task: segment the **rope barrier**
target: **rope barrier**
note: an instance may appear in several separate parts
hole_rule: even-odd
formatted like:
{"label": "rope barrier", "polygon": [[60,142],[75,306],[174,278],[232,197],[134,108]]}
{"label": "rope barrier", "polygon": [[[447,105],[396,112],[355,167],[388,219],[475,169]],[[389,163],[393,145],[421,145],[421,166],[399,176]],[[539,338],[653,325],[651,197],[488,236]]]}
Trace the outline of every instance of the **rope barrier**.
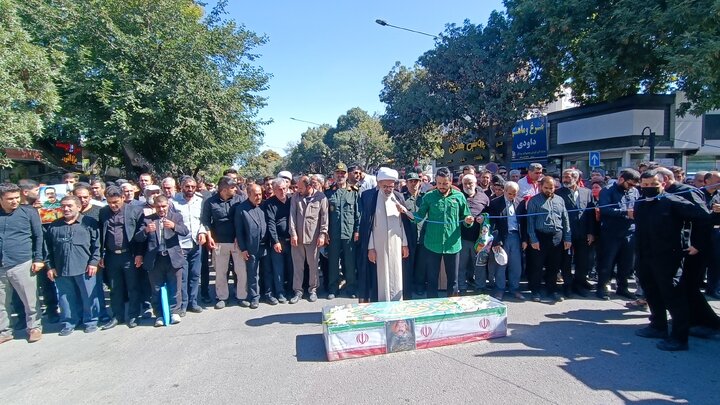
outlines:
{"label": "rope barrier", "polygon": [[[720,186],[720,182],[715,184],[704,186],[699,188],[695,188],[691,190],[686,190],[673,193],[662,193],[655,197],[649,197],[636,199],[633,204],[640,202],[645,202],[662,199],[667,195],[674,195],[688,193],[698,190],[701,191],[711,187],[715,187]],[[624,203],[614,203],[612,204],[608,204],[601,206],[590,207],[567,210],[568,213],[607,208],[619,208]],[[423,223],[441,224],[443,225],[453,223],[461,223],[465,220],[459,220],[455,222],[435,221],[424,219],[418,222]],[[549,214],[545,212],[537,212],[539,213],[517,214],[515,216],[516,218],[537,216]],[[510,216],[486,216],[490,219],[500,219],[507,218]]]}

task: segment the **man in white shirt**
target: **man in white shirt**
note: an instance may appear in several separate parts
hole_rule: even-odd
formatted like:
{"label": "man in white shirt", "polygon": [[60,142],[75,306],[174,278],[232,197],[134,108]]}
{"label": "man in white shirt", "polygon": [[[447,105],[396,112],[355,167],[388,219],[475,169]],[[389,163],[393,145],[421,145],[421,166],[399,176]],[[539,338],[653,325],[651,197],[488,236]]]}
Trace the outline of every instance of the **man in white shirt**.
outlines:
{"label": "man in white shirt", "polygon": [[540,190],[539,182],[542,177],[543,166],[538,163],[531,163],[529,166],[527,175],[518,181],[519,191],[519,197],[526,200],[538,194]]}
{"label": "man in white shirt", "polygon": [[179,315],[184,316],[187,311],[198,313],[202,312],[202,308],[198,303],[198,294],[201,270],[201,247],[206,241],[206,231],[200,220],[203,203],[202,196],[196,193],[198,183],[190,176],[186,176],[181,181],[181,191],[172,202],[174,209],[182,215],[184,223],[189,230],[188,235],[180,237],[180,245],[186,257],[182,272],[182,302]]}

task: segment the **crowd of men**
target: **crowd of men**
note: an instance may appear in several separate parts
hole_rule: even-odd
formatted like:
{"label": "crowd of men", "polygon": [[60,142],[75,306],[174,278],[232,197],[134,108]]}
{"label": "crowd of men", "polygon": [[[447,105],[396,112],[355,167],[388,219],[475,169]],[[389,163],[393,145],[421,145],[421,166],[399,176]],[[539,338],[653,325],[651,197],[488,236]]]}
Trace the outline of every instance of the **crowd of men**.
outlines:
{"label": "crowd of men", "polygon": [[[215,185],[191,176],[163,178],[157,186],[151,174],[141,174],[136,183],[124,180],[106,183],[97,177],[83,183],[71,172],[62,178],[69,193],[59,200],[53,187],[44,187],[45,201],[40,201],[38,184],[30,179],[0,186],[0,343],[13,339],[9,313],[18,312],[17,329],[26,327],[30,343],[42,338],[39,294],[43,296],[48,322],[62,322],[61,336],[69,335],[80,325],[87,334],[125,324],[131,329],[154,314],[154,326],[179,323],[187,312],[201,313],[207,303],[219,311],[234,302],[248,308],[317,299],[321,286],[328,301],[343,295],[363,303],[439,296],[444,289],[447,296],[485,293],[497,299],[526,300],[520,281],[525,277],[532,302],[588,296],[593,291],[598,299],[609,300],[613,278],[615,295],[630,300],[628,306],[650,309],[650,325],[636,332],[640,336],[663,339],[657,345],[662,350],[687,350],[688,335],[708,337],[720,332],[720,321],[700,290],[717,299],[720,290],[720,172],[699,172],[689,186],[680,167],[662,167],[652,164],[621,171],[615,180],[596,170],[585,180],[581,172],[571,167],[556,177],[545,173],[541,164],[531,163],[525,173],[501,167],[494,173],[467,165],[459,175],[440,167],[431,182],[427,173],[411,172],[402,180],[397,171],[383,166],[373,176],[360,167],[338,163],[329,179],[319,174],[295,176],[286,171],[257,181],[241,178],[234,169],[227,170]],[[170,319],[162,317],[162,288],[167,290]],[[210,267],[215,273],[214,298],[210,294]],[[674,320],[669,334],[666,310]],[[55,218],[45,220],[48,209],[54,209]],[[630,280],[635,277],[636,291],[630,292]],[[109,290],[110,307],[105,304],[105,289]],[[492,253],[482,257],[483,248]]]}

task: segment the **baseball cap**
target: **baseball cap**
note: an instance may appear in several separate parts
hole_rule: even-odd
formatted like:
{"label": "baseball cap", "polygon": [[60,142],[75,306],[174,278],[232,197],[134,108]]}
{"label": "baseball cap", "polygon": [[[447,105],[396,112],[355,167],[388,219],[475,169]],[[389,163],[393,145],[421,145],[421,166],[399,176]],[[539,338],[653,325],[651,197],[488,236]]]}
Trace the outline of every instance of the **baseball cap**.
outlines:
{"label": "baseball cap", "polygon": [[336,166],[334,170],[336,172],[338,171],[347,172],[348,170],[347,166],[344,163],[340,162],[336,165]]}
{"label": "baseball cap", "polygon": [[420,179],[417,173],[413,172],[407,173],[406,180],[420,180]]}

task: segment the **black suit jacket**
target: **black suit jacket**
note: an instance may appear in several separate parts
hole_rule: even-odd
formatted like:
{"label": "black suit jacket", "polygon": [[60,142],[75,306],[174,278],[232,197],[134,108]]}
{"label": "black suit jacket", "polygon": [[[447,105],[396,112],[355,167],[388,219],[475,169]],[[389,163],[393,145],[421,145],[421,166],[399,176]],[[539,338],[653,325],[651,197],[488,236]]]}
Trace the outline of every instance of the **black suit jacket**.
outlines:
{"label": "black suit jacket", "polygon": [[[491,226],[491,232],[493,236],[493,246],[502,246],[508,234],[508,222],[507,218],[496,218],[490,220]],[[507,216],[507,207],[505,197],[499,197],[491,201],[487,210],[490,216]],[[518,224],[518,230],[522,236],[523,225],[521,220],[518,216],[517,220]],[[518,211],[520,207],[521,201],[516,199],[515,202],[515,214],[518,215]]]}
{"label": "black suit jacket", "polygon": [[[159,217],[156,213],[144,218],[144,219],[134,238],[137,243],[145,246],[145,252],[143,262],[143,267],[148,270],[154,269],[156,259],[159,254],[159,245],[158,232],[161,226]],[[182,214],[170,210],[167,215],[167,219],[171,220],[175,225],[174,229],[164,229],[164,236],[166,249],[170,258],[173,268],[179,269],[183,267],[185,256],[179,242],[179,236],[187,236],[189,232],[188,228],[183,224]],[[147,226],[154,222],[156,225],[156,231],[148,233],[146,231]]]}
{"label": "black suit jacket", "polygon": [[266,251],[268,236],[265,212],[262,208],[253,206],[249,200],[245,200],[236,207],[234,215],[234,221],[236,232],[236,238],[238,246],[241,251],[246,251],[251,255],[258,257],[264,256]]}
{"label": "black suit jacket", "polygon": [[[142,255],[143,253],[143,246],[134,241],[134,237],[142,221],[141,220],[143,215],[141,207],[127,204],[122,207],[124,218],[124,227],[130,250],[135,256]],[[109,219],[112,217],[113,213],[109,206],[105,206],[100,209],[99,217],[100,227],[100,245],[101,257],[105,257],[105,249],[106,245],[105,240],[105,236],[107,232]]]}
{"label": "black suit jacket", "polygon": [[562,198],[568,212],[568,216],[571,230],[571,235],[575,238],[585,240],[589,234],[593,235],[596,233],[594,204],[591,190],[583,187],[578,187],[578,202],[573,198],[572,191],[568,187],[563,187],[556,191],[556,194]]}

